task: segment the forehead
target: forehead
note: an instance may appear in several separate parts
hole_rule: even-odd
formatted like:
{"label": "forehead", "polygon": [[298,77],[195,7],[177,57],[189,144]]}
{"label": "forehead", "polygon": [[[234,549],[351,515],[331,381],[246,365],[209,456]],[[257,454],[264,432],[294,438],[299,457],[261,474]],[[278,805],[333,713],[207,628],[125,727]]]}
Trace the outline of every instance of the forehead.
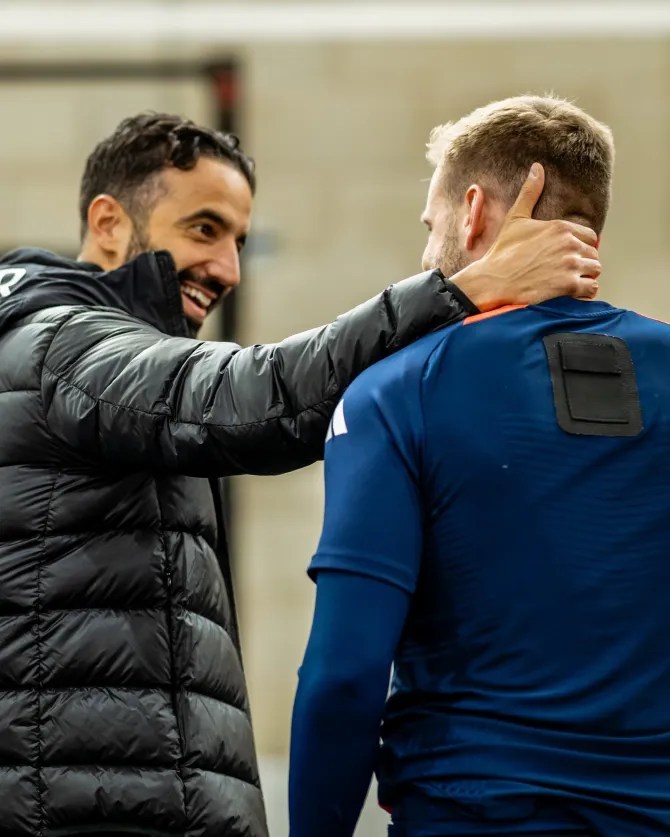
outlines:
{"label": "forehead", "polygon": [[185,171],[172,167],[165,169],[160,176],[165,193],[156,204],[156,211],[169,211],[181,216],[189,215],[204,207],[227,214],[232,212],[241,217],[250,215],[252,204],[252,196],[250,187],[244,175],[229,162],[202,156],[191,170]]}

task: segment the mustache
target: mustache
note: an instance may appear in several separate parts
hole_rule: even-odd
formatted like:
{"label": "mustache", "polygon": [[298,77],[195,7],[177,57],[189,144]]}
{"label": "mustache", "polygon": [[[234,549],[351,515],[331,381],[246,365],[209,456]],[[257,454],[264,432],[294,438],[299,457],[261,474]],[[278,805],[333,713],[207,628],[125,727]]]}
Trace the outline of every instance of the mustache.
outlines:
{"label": "mustache", "polygon": [[222,297],[223,290],[219,282],[212,278],[207,277],[203,278],[195,276],[190,270],[186,269],[178,273],[177,277],[180,283],[187,281],[194,285],[199,286],[213,294],[217,300],[221,295]]}

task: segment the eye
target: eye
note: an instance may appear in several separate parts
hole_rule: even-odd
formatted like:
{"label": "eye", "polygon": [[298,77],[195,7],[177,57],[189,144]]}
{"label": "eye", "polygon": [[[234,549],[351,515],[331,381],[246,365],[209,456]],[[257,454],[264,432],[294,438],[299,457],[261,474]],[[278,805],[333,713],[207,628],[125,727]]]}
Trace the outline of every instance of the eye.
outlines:
{"label": "eye", "polygon": [[199,234],[208,239],[212,239],[216,237],[216,230],[214,226],[210,223],[206,222],[202,222],[194,225],[193,229],[196,230]]}
{"label": "eye", "polygon": [[245,245],[247,240],[247,236],[245,235],[246,236],[242,236],[236,240],[236,244],[238,253],[240,253],[243,249]]}

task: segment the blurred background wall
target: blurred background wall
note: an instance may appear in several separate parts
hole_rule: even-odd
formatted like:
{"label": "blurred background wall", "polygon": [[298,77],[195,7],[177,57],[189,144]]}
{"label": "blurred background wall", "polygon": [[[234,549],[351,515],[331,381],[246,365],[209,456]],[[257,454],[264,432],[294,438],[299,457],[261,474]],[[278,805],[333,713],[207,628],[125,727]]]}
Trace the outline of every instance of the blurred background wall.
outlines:
{"label": "blurred background wall", "polygon": [[[257,159],[259,182],[251,241],[235,309],[235,337],[240,343],[269,342],[327,321],[396,280],[418,271],[425,234],[419,220],[430,170],[423,157],[429,129],[489,101],[518,93],[551,91],[571,99],[614,129],[617,151],[614,202],[603,240],[602,297],[662,319],[670,317],[670,154],[670,3],[581,2],[395,3],[192,3],[52,2],[3,3],[0,10],[0,245],[36,244],[76,255],[78,242],[77,189],[83,162],[95,142],[113,129],[121,118],[146,108],[175,111],[213,125],[220,119],[222,96],[230,105],[232,92],[218,87],[206,67],[234,63],[234,121],[246,149]],[[272,833],[287,835],[285,789],[291,704],[311,616],[313,592],[304,572],[318,539],[323,499],[320,464],[277,479],[240,477],[231,485],[235,559],[246,663]],[[383,833],[385,817],[370,805],[359,827],[359,837]],[[207,334],[218,337],[221,323],[212,323]]]}

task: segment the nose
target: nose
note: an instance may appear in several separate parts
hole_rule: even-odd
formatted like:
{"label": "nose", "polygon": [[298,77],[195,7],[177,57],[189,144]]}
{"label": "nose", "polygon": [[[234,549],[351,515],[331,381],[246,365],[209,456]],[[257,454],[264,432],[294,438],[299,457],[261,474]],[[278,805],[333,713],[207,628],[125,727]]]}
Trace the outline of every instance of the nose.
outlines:
{"label": "nose", "polygon": [[237,245],[234,241],[220,248],[216,254],[207,264],[207,272],[209,277],[217,281],[225,295],[235,289],[240,283],[240,260]]}

